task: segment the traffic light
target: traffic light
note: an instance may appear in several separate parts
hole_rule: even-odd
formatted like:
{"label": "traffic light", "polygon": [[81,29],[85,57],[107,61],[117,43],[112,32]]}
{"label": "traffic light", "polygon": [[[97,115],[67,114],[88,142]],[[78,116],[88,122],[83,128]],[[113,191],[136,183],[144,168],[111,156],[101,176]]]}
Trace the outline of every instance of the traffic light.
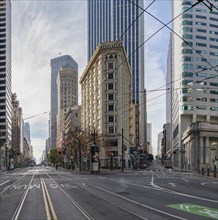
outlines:
{"label": "traffic light", "polygon": [[99,158],[99,147],[97,145],[93,144],[90,148],[91,157],[91,161],[94,162],[98,162]]}

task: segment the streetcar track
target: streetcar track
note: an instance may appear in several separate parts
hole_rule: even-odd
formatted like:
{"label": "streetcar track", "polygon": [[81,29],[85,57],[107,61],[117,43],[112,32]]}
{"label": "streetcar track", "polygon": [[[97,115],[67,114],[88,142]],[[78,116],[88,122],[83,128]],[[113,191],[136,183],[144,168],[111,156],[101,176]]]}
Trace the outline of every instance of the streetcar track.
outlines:
{"label": "streetcar track", "polygon": [[57,183],[50,175],[46,173],[48,176],[58,187],[73,204],[88,220],[95,220],[80,204],[74,199]]}
{"label": "streetcar track", "polygon": [[24,203],[28,193],[31,185],[33,181],[35,174],[33,174],[32,179],[31,177],[30,183],[29,183],[27,188],[24,193],[15,211],[13,215],[12,220],[17,220],[18,218]]}
{"label": "streetcar track", "polygon": [[80,188],[86,191],[87,191],[92,194],[100,198],[116,207],[117,207],[137,217],[145,220],[149,220],[148,219],[137,214],[131,211],[126,209],[127,208],[122,207],[119,205],[99,195],[91,191],[86,187],[86,188],[79,186]]}
{"label": "streetcar track", "polygon": [[[172,190],[165,188],[159,186],[154,184],[154,183],[152,179],[151,186],[145,185],[144,186],[128,182],[125,182],[125,183],[130,185],[152,190],[160,191],[171,194],[178,195],[182,196],[196,199],[200,200],[214,203],[218,203],[218,201],[216,200],[204,198],[196,196],[183,193]],[[122,183],[124,182],[113,179],[109,179],[109,180]]]}
{"label": "streetcar track", "polygon": [[91,185],[92,187],[100,190],[107,193],[111,194],[115,196],[123,199],[127,201],[142,207],[149,209],[158,213],[160,213],[174,218],[182,220],[186,220],[186,219],[172,214],[159,210],[150,206],[148,206],[144,204],[142,204],[138,202],[127,198],[121,195],[119,195],[115,193],[102,188],[94,185]]}
{"label": "streetcar track", "polygon": [[[148,219],[137,214],[133,212],[132,212],[129,210],[103,197],[89,190],[86,185],[82,184],[85,187],[77,186],[83,190],[88,192],[107,202],[120,209],[125,211],[126,212],[127,212],[136,217],[144,220],[148,220]],[[79,206],[79,210],[81,211],[80,209],[82,208],[82,210],[86,212],[86,214],[88,213],[89,220],[90,219],[94,219],[93,220],[95,219],[85,210],[84,209],[76,200],[72,198],[72,196],[68,193],[61,187],[59,185],[54,179],[50,177],[52,181],[56,184],[67,197],[75,206],[75,202],[77,207],[78,206]]]}
{"label": "streetcar track", "polygon": [[18,182],[24,178],[27,174],[26,172],[24,175],[11,184],[4,188],[2,192],[0,192],[0,195],[4,194],[5,192]]}

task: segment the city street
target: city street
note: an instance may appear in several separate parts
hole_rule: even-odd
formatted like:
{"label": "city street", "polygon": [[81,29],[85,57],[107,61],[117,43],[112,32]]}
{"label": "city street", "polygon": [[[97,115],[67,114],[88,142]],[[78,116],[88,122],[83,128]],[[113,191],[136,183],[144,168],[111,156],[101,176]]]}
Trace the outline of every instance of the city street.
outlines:
{"label": "city street", "polygon": [[218,206],[217,195],[218,183],[217,179],[207,177],[194,174],[171,171],[155,163],[145,170],[124,170],[124,174],[119,170],[108,171],[104,170],[99,174],[82,174],[60,169],[56,170],[52,167],[38,167],[22,169],[4,174],[0,174],[0,219],[23,219],[27,220],[46,219],[73,219],[77,220],[81,219],[118,219],[133,220],[142,219],[155,220],[186,219],[195,220],[218,219]]}

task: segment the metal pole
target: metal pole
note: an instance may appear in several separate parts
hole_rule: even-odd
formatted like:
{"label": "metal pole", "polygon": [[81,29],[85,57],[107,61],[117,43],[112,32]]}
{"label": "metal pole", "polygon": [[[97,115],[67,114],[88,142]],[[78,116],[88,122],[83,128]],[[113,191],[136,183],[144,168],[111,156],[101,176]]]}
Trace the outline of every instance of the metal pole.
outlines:
{"label": "metal pole", "polygon": [[124,152],[123,141],[123,128],[122,131],[122,158],[121,156],[122,160],[122,172],[124,172],[124,162],[123,164],[124,154],[123,156]]}
{"label": "metal pole", "polygon": [[79,143],[79,167],[81,173],[81,144],[80,139],[78,139]]}
{"label": "metal pole", "polygon": [[8,165],[7,156],[7,147],[5,147],[5,169],[7,172],[8,168],[7,163]]}

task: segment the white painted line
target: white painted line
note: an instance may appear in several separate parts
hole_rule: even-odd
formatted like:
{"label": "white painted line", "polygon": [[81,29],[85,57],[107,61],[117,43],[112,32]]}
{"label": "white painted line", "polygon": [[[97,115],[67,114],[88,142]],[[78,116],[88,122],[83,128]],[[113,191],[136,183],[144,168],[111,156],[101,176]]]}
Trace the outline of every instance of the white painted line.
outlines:
{"label": "white painted line", "polygon": [[135,204],[146,208],[149,209],[150,209],[159,213],[166,214],[164,215],[170,216],[174,218],[182,220],[187,220],[185,219],[180,217],[166,212],[156,209],[150,206],[148,206],[144,204],[142,204],[138,202],[127,198],[122,196],[115,193],[102,188],[94,185],[91,186],[95,188],[96,188],[108,193],[121,198],[127,201]]}
{"label": "white painted line", "polygon": [[176,187],[176,184],[174,183],[169,183],[171,186]]}
{"label": "white painted line", "polygon": [[16,210],[15,211],[14,216],[13,214],[12,220],[17,220],[21,211],[22,208],[27,195],[29,190],[30,186],[31,185],[35,175],[35,173],[32,177],[32,178],[29,184],[27,189],[23,195],[23,196]]}
{"label": "white painted line", "polygon": [[[160,187],[154,184],[153,183],[152,187],[139,185],[137,184],[131,183],[127,183],[127,184],[143,188],[145,188],[153,190],[157,190],[161,191],[160,190],[166,193],[180,195],[186,197],[197,199],[210,202],[214,203],[218,203],[218,201],[216,200],[209,199],[200,197],[187,194],[182,193],[175,191],[165,188]],[[119,182],[121,181],[111,179],[110,180]]]}
{"label": "white painted line", "polygon": [[11,180],[8,180],[6,181],[5,182],[0,184],[0,186],[4,185],[5,184]]}
{"label": "white painted line", "polygon": [[184,178],[180,178],[183,180],[187,182],[190,182],[186,179]]}

